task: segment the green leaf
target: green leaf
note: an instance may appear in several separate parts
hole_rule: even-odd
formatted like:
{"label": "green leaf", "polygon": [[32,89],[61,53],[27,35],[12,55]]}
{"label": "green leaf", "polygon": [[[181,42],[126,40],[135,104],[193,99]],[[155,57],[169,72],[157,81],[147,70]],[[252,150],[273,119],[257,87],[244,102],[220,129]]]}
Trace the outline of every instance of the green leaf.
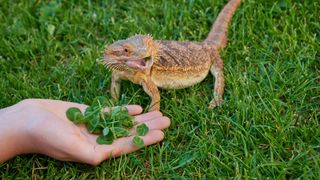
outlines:
{"label": "green leaf", "polygon": [[103,135],[103,134],[98,137],[96,141],[97,143],[102,144],[112,144],[113,140],[114,140],[114,136],[112,132],[110,130],[107,134],[106,132],[106,135]]}
{"label": "green leaf", "polygon": [[118,107],[113,107],[111,111],[111,117],[113,118],[119,115],[122,111],[122,107],[120,106],[116,106]]}
{"label": "green leaf", "polygon": [[87,107],[84,113],[84,118],[88,120],[88,121],[94,117],[96,117],[99,113],[101,109],[97,107],[95,107],[89,106],[91,107]]}
{"label": "green leaf", "polygon": [[101,110],[100,114],[101,118],[108,121],[109,119],[110,121],[110,114],[107,112],[102,112]]}
{"label": "green leaf", "polygon": [[143,124],[138,125],[136,129],[137,135],[142,136],[144,136],[146,133],[147,135],[147,133],[149,130],[148,126],[145,126],[147,125],[143,123]]}
{"label": "green leaf", "polygon": [[113,109],[111,114],[112,114],[111,120],[112,119],[114,121],[118,121],[121,125],[127,128],[129,128],[133,127],[134,123],[133,119],[135,119],[130,115],[129,114],[127,108],[123,107],[117,107]]}
{"label": "green leaf", "polygon": [[119,120],[122,126],[126,127],[127,128],[132,128],[134,125],[134,121],[132,116],[126,116],[126,118],[123,118]]}
{"label": "green leaf", "polygon": [[96,140],[97,143],[100,144],[112,144],[113,140],[113,138],[112,137],[100,135]]}
{"label": "green leaf", "polygon": [[87,128],[90,133],[101,133],[102,129],[101,125],[100,127],[99,124],[99,117],[100,116],[96,115],[94,116],[90,119],[89,120],[87,124]]}
{"label": "green leaf", "polygon": [[100,117],[100,125],[104,128],[108,126],[108,124],[111,124],[109,123],[113,121],[112,120],[109,113],[107,112],[101,112],[99,113]]}
{"label": "green leaf", "polygon": [[107,126],[106,128],[104,128],[102,132],[103,136],[107,136],[109,134],[110,130]]}
{"label": "green leaf", "polygon": [[117,113],[113,118],[113,119],[118,121],[124,126],[130,128],[134,125],[133,117],[130,115],[129,115],[127,110],[126,109],[122,111]]}
{"label": "green leaf", "polygon": [[87,107],[84,113],[84,116],[87,117],[88,117],[96,113],[95,110],[96,112],[96,108],[94,108],[90,106],[88,107]]}
{"label": "green leaf", "polygon": [[101,134],[103,130],[103,128],[99,126],[95,128],[90,132],[93,134]]}
{"label": "green leaf", "polygon": [[112,130],[113,133],[116,138],[125,137],[123,136],[128,136],[129,135],[129,131],[127,129],[119,127],[113,127]]}
{"label": "green leaf", "polygon": [[108,123],[107,123],[104,121],[102,119],[102,122],[100,118],[99,126],[103,128],[103,129],[108,127]]}
{"label": "green leaf", "polygon": [[68,119],[75,123],[82,123],[87,122],[84,119],[83,115],[82,114],[82,113],[79,108],[73,107],[69,108],[66,112],[66,115]]}
{"label": "green leaf", "polygon": [[108,104],[108,99],[106,97],[102,96],[98,96],[93,100],[92,105],[92,107],[98,107],[103,108],[107,106]]}
{"label": "green leaf", "polygon": [[138,136],[134,136],[133,140],[132,141],[133,145],[138,147],[141,148],[145,146],[144,143],[143,139]]}

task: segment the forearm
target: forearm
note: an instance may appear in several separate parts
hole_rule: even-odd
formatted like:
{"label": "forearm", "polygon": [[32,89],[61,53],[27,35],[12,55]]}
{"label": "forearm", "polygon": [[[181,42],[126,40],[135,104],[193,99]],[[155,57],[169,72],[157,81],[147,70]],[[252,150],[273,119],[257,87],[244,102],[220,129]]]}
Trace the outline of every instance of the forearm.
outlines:
{"label": "forearm", "polygon": [[2,163],[11,158],[17,155],[18,154],[18,150],[15,143],[14,142],[16,137],[13,132],[7,129],[2,127],[3,125],[4,124],[0,123],[0,159],[0,163]]}
{"label": "forearm", "polygon": [[23,154],[26,149],[26,143],[28,143],[26,140],[27,137],[25,136],[23,128],[23,124],[18,124],[23,120],[16,118],[18,117],[14,115],[18,112],[15,112],[15,108],[12,108],[13,106],[4,109],[0,109],[0,163],[2,163],[15,156],[19,154]]}

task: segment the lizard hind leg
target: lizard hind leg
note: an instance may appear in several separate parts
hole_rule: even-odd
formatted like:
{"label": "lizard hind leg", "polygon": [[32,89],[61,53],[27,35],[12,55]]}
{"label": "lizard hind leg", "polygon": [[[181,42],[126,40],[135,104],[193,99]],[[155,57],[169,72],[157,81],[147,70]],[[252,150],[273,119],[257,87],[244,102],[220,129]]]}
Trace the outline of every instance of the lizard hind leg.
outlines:
{"label": "lizard hind leg", "polygon": [[214,108],[222,104],[223,100],[223,96],[225,83],[224,84],[223,66],[223,62],[219,54],[219,52],[215,51],[214,54],[213,64],[211,66],[210,70],[214,77],[215,77],[214,92],[214,99],[210,101],[209,108],[210,109]]}

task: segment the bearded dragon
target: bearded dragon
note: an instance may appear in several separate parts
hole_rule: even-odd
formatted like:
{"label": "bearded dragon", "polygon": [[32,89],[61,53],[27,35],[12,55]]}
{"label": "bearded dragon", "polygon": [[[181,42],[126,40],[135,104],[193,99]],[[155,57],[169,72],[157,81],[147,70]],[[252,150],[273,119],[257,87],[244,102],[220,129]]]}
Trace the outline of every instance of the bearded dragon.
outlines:
{"label": "bearded dragon", "polygon": [[210,101],[209,108],[213,108],[221,104],[223,100],[224,87],[223,62],[220,56],[219,51],[226,46],[227,38],[228,25],[241,1],[242,0],[230,0],[219,14],[210,31],[206,39],[202,42],[188,42],[159,40],[155,40],[149,35],[136,35],[123,40],[117,41],[105,48],[103,62],[106,66],[112,70],[111,89],[111,95],[113,99],[118,99],[120,94],[121,86],[121,80],[127,80],[143,86],[144,91],[152,98],[149,111],[160,110],[160,96],[158,88],[169,89],[175,89],[186,88],[202,81],[210,71],[215,78],[214,91],[213,89],[214,98]]}

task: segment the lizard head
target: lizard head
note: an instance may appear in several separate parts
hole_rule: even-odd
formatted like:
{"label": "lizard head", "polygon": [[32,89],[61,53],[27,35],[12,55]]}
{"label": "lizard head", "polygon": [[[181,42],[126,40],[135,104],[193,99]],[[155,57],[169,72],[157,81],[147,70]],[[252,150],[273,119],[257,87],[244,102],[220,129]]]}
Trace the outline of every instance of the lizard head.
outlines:
{"label": "lizard head", "polygon": [[123,40],[119,40],[108,46],[106,48],[104,52],[104,64],[108,67],[112,69],[121,70],[126,70],[130,69],[135,71],[144,70],[151,67],[153,63],[154,58],[156,58],[156,43],[151,36],[147,35],[136,35]]}

